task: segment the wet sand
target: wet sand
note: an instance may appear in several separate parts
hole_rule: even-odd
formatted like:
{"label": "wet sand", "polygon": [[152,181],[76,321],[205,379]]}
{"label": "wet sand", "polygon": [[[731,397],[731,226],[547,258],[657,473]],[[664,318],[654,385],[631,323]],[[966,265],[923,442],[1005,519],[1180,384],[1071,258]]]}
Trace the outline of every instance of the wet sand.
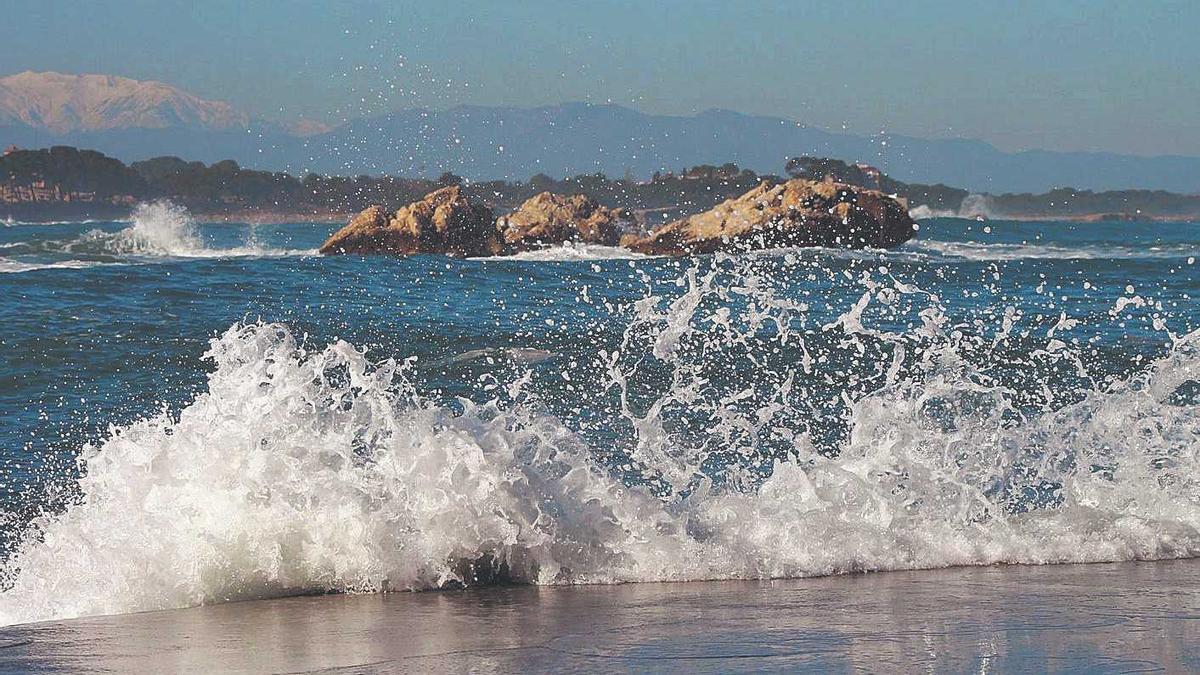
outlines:
{"label": "wet sand", "polygon": [[1009,672],[1013,671],[1178,672],[1200,670],[1200,561],[1027,567],[1017,566],[886,573],[769,582],[709,582],[582,587],[497,587],[457,591],[379,595],[302,597],[0,628],[0,670],[7,672],[413,672],[646,671],[719,672],[738,671]]}

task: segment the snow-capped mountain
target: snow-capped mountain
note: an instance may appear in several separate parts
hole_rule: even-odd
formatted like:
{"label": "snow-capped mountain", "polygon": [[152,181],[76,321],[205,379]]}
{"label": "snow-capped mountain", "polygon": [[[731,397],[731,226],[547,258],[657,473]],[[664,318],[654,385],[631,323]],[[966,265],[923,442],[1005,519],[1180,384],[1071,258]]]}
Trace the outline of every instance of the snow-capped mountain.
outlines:
{"label": "snow-capped mountain", "polygon": [[87,74],[75,75],[52,72],[27,72],[0,78],[0,124],[19,124],[57,134],[126,129],[164,129],[177,127],[221,131],[248,128],[250,119],[226,102],[207,100],[158,81],[142,81],[109,75]]}

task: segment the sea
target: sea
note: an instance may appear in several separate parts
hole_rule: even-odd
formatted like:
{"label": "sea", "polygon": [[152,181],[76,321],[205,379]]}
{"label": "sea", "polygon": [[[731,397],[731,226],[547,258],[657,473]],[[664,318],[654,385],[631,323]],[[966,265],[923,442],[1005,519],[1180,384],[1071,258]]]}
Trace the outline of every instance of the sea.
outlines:
{"label": "sea", "polygon": [[793,249],[679,258],[643,257],[610,247],[564,246],[508,258],[318,256],[316,250],[337,225],[203,223],[168,202],[140,205],[129,222],[7,224],[0,233],[0,625],[297,595],[442,589],[499,584],[557,585],[798,577],[964,566],[1173,559],[1200,556],[1200,224],[922,219],[914,240],[894,250]]}

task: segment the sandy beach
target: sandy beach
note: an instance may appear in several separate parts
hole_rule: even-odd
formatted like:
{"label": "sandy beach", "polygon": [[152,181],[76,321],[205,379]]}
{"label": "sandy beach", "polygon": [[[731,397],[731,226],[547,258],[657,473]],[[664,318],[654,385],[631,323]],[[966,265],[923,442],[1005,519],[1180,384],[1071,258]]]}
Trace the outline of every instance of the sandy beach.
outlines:
{"label": "sandy beach", "polygon": [[636,671],[741,672],[990,672],[994,671],[1183,672],[1200,666],[1200,565],[1193,561],[1084,565],[979,567],[762,582],[708,582],[568,587],[493,587],[461,591],[301,597],[9,627],[0,631],[0,670],[7,672],[529,672],[631,672]]}

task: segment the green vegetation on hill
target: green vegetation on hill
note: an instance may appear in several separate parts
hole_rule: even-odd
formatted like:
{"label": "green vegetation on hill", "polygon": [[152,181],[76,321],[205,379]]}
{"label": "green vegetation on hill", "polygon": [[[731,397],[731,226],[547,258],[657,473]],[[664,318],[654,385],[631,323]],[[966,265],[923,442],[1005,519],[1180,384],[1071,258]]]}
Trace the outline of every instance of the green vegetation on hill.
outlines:
{"label": "green vegetation on hill", "polygon": [[176,157],[154,159],[135,163],[131,166],[142,175],[157,194],[179,200],[187,206],[200,211],[214,210],[230,206],[244,208],[289,208],[293,204],[305,204],[304,185],[287,173],[275,173],[242,169],[235,161],[227,160],[207,166],[199,162],[186,163]]}
{"label": "green vegetation on hill", "polygon": [[[41,150],[14,150],[0,157],[0,217],[43,218],[109,216],[139,201],[167,197],[204,216],[278,215],[327,216],[356,212],[374,203],[392,209],[410,202],[439,187],[464,181],[449,172],[434,180],[371,176],[340,177],[312,174],[299,178],[286,173],[249,170],[228,159],[211,165],[163,156],[127,165],[95,151],[57,146]],[[650,225],[706,210],[718,203],[745,193],[763,180],[781,180],[728,164],[695,166],[675,172],[658,173],[648,182],[610,178],[601,173],[558,179],[540,173],[524,182],[492,181],[463,184],[468,195],[499,209],[511,208],[539,192],[583,193],[606,206],[636,209]],[[1200,197],[1147,190],[1095,192],[1065,188],[1039,195],[1011,194],[982,197],[989,211],[998,217],[1145,217],[1180,218],[1200,216]],[[969,192],[944,185],[909,184],[894,180],[870,166],[823,158],[795,157],[785,167],[789,176],[814,180],[833,179],[898,195],[908,200],[910,208],[924,206],[936,212],[959,212]]]}
{"label": "green vegetation on hill", "polygon": [[81,150],[66,146],[55,146],[48,149],[11,151],[0,157],[0,183],[16,185],[32,185],[40,182],[50,186],[58,186],[63,192],[92,193],[99,195],[133,195],[145,193],[148,188],[145,180],[138,172],[119,161],[92,150]]}
{"label": "green vegetation on hill", "polygon": [[[310,174],[301,179],[286,173],[248,170],[229,160],[207,165],[174,157],[162,157],[136,162],[129,166],[96,152],[57,147],[50,150],[14,151],[0,158],[0,180],[8,185],[54,184],[95,193],[96,202],[110,203],[169,198],[202,215],[252,212],[302,214],[329,214],[355,212],[373,203],[393,208],[410,202],[439,187],[463,182],[460,177],[447,173],[436,180],[365,176],[347,177]],[[649,212],[651,222],[706,209],[725,199],[744,193],[766,177],[730,164],[719,167],[703,165],[673,173],[659,174],[648,182],[609,178],[600,173],[557,179],[539,173],[526,182],[488,181],[463,185],[470,197],[501,208],[511,207],[540,192],[583,193],[608,206],[632,208]]]}
{"label": "green vegetation on hill", "polygon": [[1070,188],[1060,188],[1043,194],[1006,194],[990,196],[989,207],[997,213],[1018,216],[1026,215],[1070,218],[1088,216],[1102,216],[1135,219],[1139,216],[1170,218],[1196,217],[1200,212],[1200,195],[1182,195],[1165,191],[1131,190],[1100,192]]}
{"label": "green vegetation on hill", "polygon": [[837,181],[875,189],[905,198],[911,207],[922,206],[941,211],[959,211],[969,191],[940,184],[928,185],[896,181],[872,167],[860,164],[852,165],[837,159],[820,158],[803,156],[790,159],[784,168],[791,177],[819,180],[830,177]]}

